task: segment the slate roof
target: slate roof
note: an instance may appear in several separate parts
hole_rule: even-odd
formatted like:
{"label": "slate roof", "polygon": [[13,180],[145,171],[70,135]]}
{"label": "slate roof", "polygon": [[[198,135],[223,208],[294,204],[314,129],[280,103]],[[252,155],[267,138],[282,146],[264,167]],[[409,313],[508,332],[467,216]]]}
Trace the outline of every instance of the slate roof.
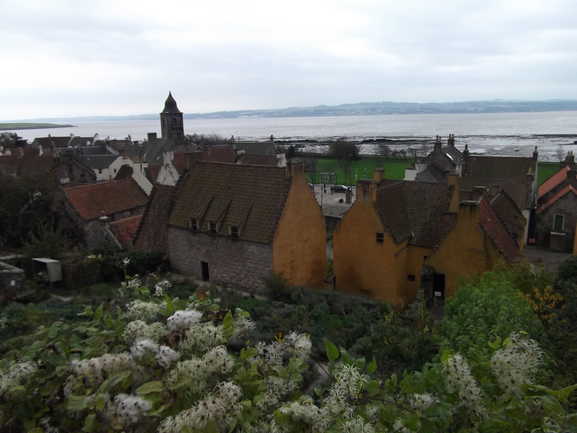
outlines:
{"label": "slate roof", "polygon": [[239,238],[243,240],[262,243],[272,243],[291,185],[291,180],[284,168],[201,162],[196,162],[181,182],[170,220],[170,225],[188,229],[192,217],[198,220],[202,231],[206,231],[208,222],[217,222],[217,233],[227,235],[230,226],[239,226]]}
{"label": "slate roof", "polygon": [[110,223],[110,229],[118,241],[123,247],[127,249],[132,247],[135,237],[137,231],[142,217],[142,214],[133,216],[117,220]]}
{"label": "slate roof", "polygon": [[106,169],[119,157],[116,155],[109,154],[105,155],[83,155],[79,156],[79,160],[84,164],[94,170],[99,170]]}
{"label": "slate roof", "polygon": [[494,245],[503,255],[508,262],[510,262],[516,259],[520,256],[519,249],[516,243],[502,224],[494,210],[486,199],[482,199],[479,204],[479,208],[480,224],[482,229],[491,240]]}
{"label": "slate roof", "polygon": [[92,184],[88,184],[69,187],[64,187],[63,191],[68,202],[83,220],[88,221],[96,219],[102,216],[109,216],[121,212],[145,206],[148,199],[146,195],[132,178]]}
{"label": "slate roof", "polygon": [[544,203],[537,208],[537,213],[541,213],[543,212],[556,202],[567,194],[572,193],[577,195],[577,189],[570,184],[568,184],[561,189],[551,197]]}
{"label": "slate roof", "polygon": [[407,240],[413,245],[428,247],[436,247],[453,227],[456,221],[455,215],[448,215],[450,200],[452,193],[452,188],[446,184],[411,181],[385,181],[380,183],[377,193],[377,199],[375,203],[375,208],[383,224],[389,231],[397,243]]}
{"label": "slate roof", "polygon": [[531,207],[532,203],[532,183],[527,175],[530,171],[535,176],[536,172],[537,161],[532,158],[523,157],[483,156],[470,156],[466,159],[465,166],[465,172],[461,180],[461,189],[471,189],[476,186],[488,186],[497,185],[507,192],[521,210]]}
{"label": "slate roof", "polygon": [[46,175],[55,170],[57,166],[57,159],[50,155],[36,156],[33,151],[31,156],[27,151],[25,155],[26,156],[22,157],[16,155],[0,156],[0,172],[11,176],[28,177],[33,177]]}
{"label": "slate roof", "polygon": [[138,250],[167,252],[167,227],[173,204],[176,187],[157,184],[155,184],[153,188],[136,234],[135,236],[134,245]]}
{"label": "slate roof", "polygon": [[165,106],[163,112],[161,113],[181,113],[177,106],[177,104],[170,91],[169,94],[165,102]]}
{"label": "slate roof", "polygon": [[70,137],[69,146],[79,146],[81,147],[93,145],[92,144],[94,140],[94,137],[90,137],[72,136],[74,137]]}
{"label": "slate roof", "polygon": [[416,181],[427,182],[433,182],[437,183],[446,182],[446,172],[440,169],[434,165],[429,165],[426,169],[418,173],[415,178]]}
{"label": "slate roof", "polygon": [[46,137],[38,137],[34,139],[33,143],[45,147],[49,146],[52,147],[52,146],[57,148],[68,147],[72,137],[70,136],[50,136]]}
{"label": "slate roof", "polygon": [[525,218],[515,202],[505,191],[500,191],[490,199],[490,205],[503,224],[510,235],[515,239],[519,239],[523,238],[526,222]]}
{"label": "slate roof", "polygon": [[236,161],[237,155],[235,151],[232,147],[228,146],[211,146],[199,156],[202,161],[215,162],[220,162],[233,163]]}
{"label": "slate roof", "polygon": [[242,164],[255,165],[278,166],[278,161],[276,155],[265,155],[249,154],[245,154],[241,156],[237,162]]}

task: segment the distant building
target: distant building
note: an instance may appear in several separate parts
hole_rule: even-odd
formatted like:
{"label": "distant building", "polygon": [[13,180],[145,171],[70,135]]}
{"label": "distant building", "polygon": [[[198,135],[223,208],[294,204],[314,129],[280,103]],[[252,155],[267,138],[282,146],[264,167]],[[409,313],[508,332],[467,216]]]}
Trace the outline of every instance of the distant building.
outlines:
{"label": "distant building", "polygon": [[181,144],[184,140],[183,113],[178,109],[177,104],[172,95],[170,91],[165,103],[164,109],[160,114],[161,128],[162,140],[169,141],[175,144]]}

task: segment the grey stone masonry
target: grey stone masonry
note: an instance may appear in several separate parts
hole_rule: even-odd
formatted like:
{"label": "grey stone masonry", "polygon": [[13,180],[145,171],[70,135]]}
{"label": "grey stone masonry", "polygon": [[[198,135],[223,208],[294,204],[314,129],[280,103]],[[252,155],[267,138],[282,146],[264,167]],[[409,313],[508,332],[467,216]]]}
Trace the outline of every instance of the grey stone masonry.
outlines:
{"label": "grey stone masonry", "polygon": [[203,278],[202,262],[208,263],[209,281],[219,285],[242,288],[261,292],[265,287],[264,278],[268,277],[272,271],[272,246],[265,244],[232,239],[224,236],[212,235],[205,233],[193,232],[183,229],[169,226],[168,231],[169,259],[173,269],[181,273],[195,276],[198,280]]}

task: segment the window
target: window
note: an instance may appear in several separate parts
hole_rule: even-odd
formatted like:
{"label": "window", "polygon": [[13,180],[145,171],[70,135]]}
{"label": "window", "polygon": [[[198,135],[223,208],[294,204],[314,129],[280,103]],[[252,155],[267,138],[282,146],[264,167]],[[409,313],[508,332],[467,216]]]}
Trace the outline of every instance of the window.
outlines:
{"label": "window", "polygon": [[408,281],[414,282],[415,280],[415,275],[411,274],[407,274],[409,275],[407,277]]}
{"label": "window", "polygon": [[217,225],[216,222],[212,221],[211,220],[208,224],[208,228],[209,232],[216,233],[217,229]]}
{"label": "window", "polygon": [[198,231],[199,228],[198,221],[196,218],[191,218],[190,221],[190,229],[194,231]]}
{"label": "window", "polygon": [[383,243],[384,241],[384,233],[378,232],[376,234],[376,242],[379,243]]}
{"label": "window", "polygon": [[562,233],[564,232],[564,216],[562,215],[554,215],[553,230],[553,232]]}
{"label": "window", "polygon": [[229,232],[231,237],[234,238],[238,238],[239,236],[239,230],[238,226],[231,225],[229,228]]}

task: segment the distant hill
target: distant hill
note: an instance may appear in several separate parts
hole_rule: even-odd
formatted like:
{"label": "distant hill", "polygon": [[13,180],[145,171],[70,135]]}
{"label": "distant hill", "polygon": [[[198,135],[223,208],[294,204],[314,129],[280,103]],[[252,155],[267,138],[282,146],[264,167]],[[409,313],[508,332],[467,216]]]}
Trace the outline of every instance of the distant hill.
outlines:
{"label": "distant hill", "polygon": [[[192,119],[208,119],[254,117],[303,117],[326,116],[374,115],[395,114],[426,114],[459,113],[491,113],[516,112],[577,111],[577,100],[516,101],[512,100],[493,100],[489,101],[442,102],[426,103],[394,102],[366,102],[336,105],[322,105],[307,107],[292,107],[280,109],[244,110],[224,111],[205,113],[185,113],[183,118]],[[136,120],[158,120],[158,114],[144,114],[142,115],[112,116],[96,116],[65,118],[35,119],[33,120],[52,121],[64,120],[83,121]]]}

